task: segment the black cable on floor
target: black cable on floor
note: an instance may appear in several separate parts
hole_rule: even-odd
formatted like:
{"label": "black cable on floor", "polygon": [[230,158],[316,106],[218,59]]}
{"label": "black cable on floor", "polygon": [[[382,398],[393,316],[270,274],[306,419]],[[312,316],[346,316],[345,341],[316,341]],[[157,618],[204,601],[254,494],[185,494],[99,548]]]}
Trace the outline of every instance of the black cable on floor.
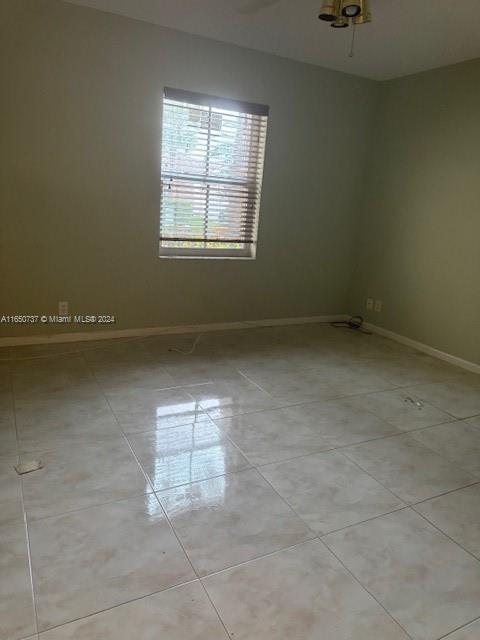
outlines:
{"label": "black cable on floor", "polygon": [[339,321],[330,323],[332,327],[341,328],[346,328],[350,329],[355,330],[368,335],[372,335],[373,333],[363,328],[362,327],[364,320],[363,316],[352,316],[349,320],[345,321]]}

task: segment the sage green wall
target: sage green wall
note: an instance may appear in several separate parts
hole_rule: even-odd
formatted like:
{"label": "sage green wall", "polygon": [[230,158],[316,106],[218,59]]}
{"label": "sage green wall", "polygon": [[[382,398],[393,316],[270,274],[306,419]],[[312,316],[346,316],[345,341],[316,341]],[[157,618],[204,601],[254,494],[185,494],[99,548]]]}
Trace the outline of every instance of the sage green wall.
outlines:
{"label": "sage green wall", "polygon": [[[383,83],[377,111],[377,125],[360,228],[358,258],[352,290],[352,311],[363,313],[371,322],[439,349],[480,364],[480,59]],[[383,300],[383,312],[377,313],[364,311],[367,296]]]}
{"label": "sage green wall", "polygon": [[[0,39],[3,88],[1,107],[2,212],[0,281],[3,313],[57,313],[58,300],[69,300],[72,314],[112,313],[118,317],[117,328],[343,313],[348,311],[357,206],[378,84],[370,81],[54,0],[0,0],[2,33]],[[157,253],[162,89],[166,85],[267,104],[271,107],[267,147],[257,260],[253,261],[159,260]],[[60,331],[61,326],[3,326],[3,336]]]}

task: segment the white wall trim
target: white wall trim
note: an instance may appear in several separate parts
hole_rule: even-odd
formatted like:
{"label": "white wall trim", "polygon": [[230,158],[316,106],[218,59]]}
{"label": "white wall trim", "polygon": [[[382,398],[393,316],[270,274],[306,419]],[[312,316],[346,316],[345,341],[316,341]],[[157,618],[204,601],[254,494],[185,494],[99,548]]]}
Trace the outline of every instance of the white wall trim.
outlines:
{"label": "white wall trim", "polygon": [[347,314],[339,314],[335,315],[320,316],[304,317],[283,318],[275,319],[258,320],[250,321],[244,321],[243,325],[260,327],[292,325],[314,323],[327,323],[347,320],[350,316]]}
{"label": "white wall trim", "polygon": [[50,335],[0,337],[0,347],[42,344],[67,343],[74,342],[105,340],[118,338],[141,337],[168,334],[197,333],[225,330],[232,330],[249,328],[314,323],[326,323],[348,319],[349,315],[343,314],[318,316],[291,318],[280,318],[265,320],[257,320],[189,325],[166,326],[131,329],[119,329],[83,332],[69,332]]}
{"label": "white wall trim", "polygon": [[411,347],[417,350],[465,369],[475,373],[480,374],[480,365],[442,351],[425,344],[370,323],[364,323],[364,327],[374,333]]}

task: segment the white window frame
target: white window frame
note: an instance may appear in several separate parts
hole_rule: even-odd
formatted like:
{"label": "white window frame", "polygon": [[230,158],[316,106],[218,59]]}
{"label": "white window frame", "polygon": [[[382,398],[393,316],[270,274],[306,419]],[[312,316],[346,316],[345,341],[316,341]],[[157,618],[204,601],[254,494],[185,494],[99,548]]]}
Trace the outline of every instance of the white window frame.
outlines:
{"label": "white window frame", "polygon": [[[260,152],[257,159],[259,170],[259,178],[255,184],[258,188],[259,193],[256,202],[256,208],[254,216],[253,240],[247,243],[243,242],[243,248],[217,249],[204,247],[200,248],[170,247],[162,245],[162,237],[159,238],[159,257],[174,259],[228,259],[251,260],[256,259],[258,236],[258,230],[265,155],[265,142],[260,147]],[[263,105],[220,98],[203,94],[199,94],[182,90],[165,88],[162,104],[162,110],[166,99],[172,93],[183,98],[186,103],[205,105],[208,104],[229,110],[268,116],[269,108]],[[163,192],[163,183],[171,175],[174,180],[175,174],[165,174],[161,170],[161,187]],[[160,210],[160,219],[163,214]],[[215,242],[209,239],[210,244]]]}

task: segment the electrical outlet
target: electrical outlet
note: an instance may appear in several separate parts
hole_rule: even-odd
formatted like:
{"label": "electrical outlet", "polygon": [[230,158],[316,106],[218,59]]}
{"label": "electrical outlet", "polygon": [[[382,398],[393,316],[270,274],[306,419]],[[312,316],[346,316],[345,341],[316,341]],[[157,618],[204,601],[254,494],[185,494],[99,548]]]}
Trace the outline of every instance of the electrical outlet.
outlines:
{"label": "electrical outlet", "polygon": [[376,312],[381,312],[383,304],[381,300],[376,300],[374,306],[375,313]]}
{"label": "electrical outlet", "polygon": [[366,309],[369,310],[373,309],[374,303],[373,299],[372,298],[368,298],[366,301]]}
{"label": "electrical outlet", "polygon": [[68,301],[59,301],[58,306],[58,310],[59,316],[68,316],[69,314],[69,305]]}

